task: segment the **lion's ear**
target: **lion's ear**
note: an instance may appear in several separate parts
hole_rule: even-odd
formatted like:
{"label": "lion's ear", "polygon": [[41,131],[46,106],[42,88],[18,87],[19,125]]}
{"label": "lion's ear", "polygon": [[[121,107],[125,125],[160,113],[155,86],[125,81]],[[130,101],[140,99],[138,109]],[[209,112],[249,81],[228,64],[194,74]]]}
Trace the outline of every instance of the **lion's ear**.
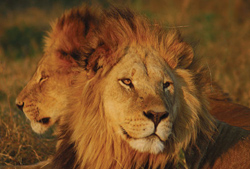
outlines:
{"label": "lion's ear", "polygon": [[167,53],[167,57],[166,59],[171,68],[181,68],[185,69],[189,67],[193,61],[194,54],[193,49],[190,45],[185,42],[181,42],[173,45],[168,49]]}
{"label": "lion's ear", "polygon": [[86,69],[88,72],[88,77],[89,79],[93,77],[97,72],[99,69],[103,68],[105,63],[106,63],[107,59],[110,55],[110,48],[103,44],[102,44],[98,46],[94,51],[88,58],[87,65],[86,64]]}
{"label": "lion's ear", "polygon": [[180,54],[178,58],[178,62],[177,66],[185,69],[186,68],[189,66],[190,66],[190,65],[193,61],[194,54],[193,49],[190,45],[184,42],[182,42],[183,47],[183,51]]}

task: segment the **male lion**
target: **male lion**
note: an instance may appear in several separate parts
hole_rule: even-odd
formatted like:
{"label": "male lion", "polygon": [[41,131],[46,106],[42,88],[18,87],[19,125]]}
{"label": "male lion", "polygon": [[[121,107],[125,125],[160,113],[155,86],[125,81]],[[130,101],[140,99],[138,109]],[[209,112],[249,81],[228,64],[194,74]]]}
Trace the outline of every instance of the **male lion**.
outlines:
{"label": "male lion", "polygon": [[[68,95],[79,94],[81,89],[73,87],[77,77],[85,78],[86,71],[77,64],[80,58],[82,53],[87,53],[85,45],[95,45],[93,32],[94,26],[101,19],[100,14],[86,7],[83,7],[79,9],[73,9],[66,13],[53,24],[52,30],[46,40],[45,54],[39,63],[36,71],[32,78],[16,99],[16,104],[25,114],[30,121],[33,130],[37,133],[43,133],[52,125],[59,120],[62,114],[63,110],[67,107],[68,93],[65,93],[64,90],[70,88],[72,92]],[[250,118],[250,109],[232,102],[229,99],[216,84],[209,84],[212,82],[207,82],[204,87],[208,96],[211,107],[210,113],[219,119],[232,125],[241,127],[246,129],[250,128],[249,120]],[[92,40],[92,44],[86,44],[86,41],[91,42]]]}
{"label": "male lion", "polygon": [[[18,96],[16,100],[16,105],[25,113],[26,117],[30,120],[32,128],[36,133],[43,133],[60,118],[64,109],[67,108],[68,96],[74,94],[79,96],[81,92],[78,88],[74,88],[75,79],[79,76],[83,80],[87,77],[84,68],[79,67],[77,61],[85,58],[79,58],[87,51],[85,45],[95,45],[92,30],[95,24],[98,20],[98,13],[89,8],[82,7],[78,9],[73,9],[66,13],[52,25],[52,31],[47,35],[50,35],[46,38],[45,53],[39,63],[36,71],[32,78]],[[64,91],[69,87],[73,91],[69,94]]]}
{"label": "male lion", "polygon": [[[84,45],[95,46],[95,39],[94,32],[92,31],[99,18],[99,13],[90,8],[84,7],[81,8],[73,9],[67,12],[52,25],[52,31],[48,33],[48,37],[46,39],[46,43],[44,51],[45,53],[38,65],[36,72],[28,83],[18,96],[16,102],[17,107],[25,113],[26,117],[30,120],[32,129],[39,134],[43,133],[56,122],[59,121],[64,111],[68,106],[68,100],[70,95],[81,95],[81,88],[78,88],[75,84],[78,77],[82,80],[77,82],[83,83],[87,77],[87,73],[84,68],[79,66],[77,62],[87,59],[80,57],[85,53],[89,53]],[[49,159],[32,166],[14,166],[14,168],[19,168],[26,169],[30,168],[34,169],[39,168],[49,168]],[[64,92],[70,89],[71,93]],[[7,169],[12,167],[4,167]]]}
{"label": "male lion", "polygon": [[[208,111],[206,110],[206,106],[204,106],[203,99],[204,92],[201,94],[198,93],[199,90],[196,89],[197,86],[192,86],[199,81],[192,82],[192,77],[198,77],[200,75],[195,73],[196,68],[192,68],[193,63],[191,64],[193,58],[191,48],[183,42],[182,43],[178,33],[174,32],[165,34],[163,30],[159,28],[159,30],[156,27],[154,31],[159,31],[159,35],[151,34],[149,27],[149,25],[141,25],[141,26],[146,26],[148,35],[151,35],[149,39],[152,38],[154,40],[153,42],[148,42],[145,40],[145,42],[141,39],[142,37],[138,37],[141,41],[130,46],[126,46],[130,48],[126,48],[127,52],[142,55],[147,53],[147,55],[152,55],[152,58],[147,60],[148,64],[145,65],[151,67],[151,64],[155,63],[159,68],[154,68],[155,74],[157,74],[157,70],[161,71],[161,75],[167,76],[164,85],[167,86],[167,89],[170,89],[165,92],[169,92],[169,102],[165,103],[164,93],[160,94],[160,98],[155,97],[147,90],[153,87],[158,88],[160,87],[154,86],[156,82],[153,82],[158,79],[150,79],[153,83],[147,84],[147,79],[138,79],[138,73],[137,80],[142,80],[140,83],[144,83],[145,80],[145,100],[138,101],[140,104],[138,107],[145,107],[146,110],[149,103],[149,107],[151,106],[161,112],[161,109],[177,109],[177,110],[168,110],[167,113],[163,110],[162,113],[157,113],[156,118],[150,109],[148,112],[145,111],[144,118],[155,120],[154,124],[163,130],[160,132],[160,129],[155,134],[159,134],[160,136],[150,136],[148,140],[140,139],[136,140],[130,139],[131,143],[129,143],[131,147],[135,148],[137,151],[147,151],[152,153],[156,153],[162,149],[165,151],[165,146],[167,146],[167,143],[171,145],[176,143],[169,143],[169,141],[165,144],[164,140],[170,137],[170,142],[171,142],[171,138],[173,142],[179,137],[173,137],[173,132],[171,126],[179,126],[187,129],[189,125],[191,130],[187,134],[183,134],[185,130],[183,130],[183,133],[180,133],[182,129],[175,129],[175,132],[177,132],[180,137],[188,142],[179,145],[179,147],[183,145],[184,147],[181,148],[185,148],[189,142],[188,140],[195,140],[196,134],[200,129],[209,138],[213,119],[206,112],[205,115],[196,112],[204,106],[204,112]],[[83,47],[86,44],[86,46],[95,46],[96,43],[91,43],[94,36],[89,36],[94,34],[91,31],[84,34],[78,34],[84,31],[87,24],[87,27],[90,27],[88,25],[95,24],[91,22],[97,22],[97,18],[94,17],[94,15],[86,14],[84,12],[70,12],[58,20],[57,24],[54,25],[52,33],[50,33],[50,40],[47,41],[48,44],[45,52],[47,55],[43,57],[46,58],[45,61],[41,61],[36,73],[25,89],[22,91],[17,100],[17,103],[21,108],[25,108],[25,105],[29,105],[29,100],[27,99],[34,100],[34,99],[30,99],[32,96],[25,93],[29,93],[29,91],[35,90],[42,93],[40,97],[36,97],[36,102],[42,99],[42,97],[52,93],[52,91],[56,97],[54,103],[47,106],[45,103],[45,106],[36,103],[34,105],[39,106],[37,109],[40,110],[34,118],[29,116],[28,113],[32,113],[31,109],[30,111],[24,110],[28,118],[40,127],[33,127],[34,130],[40,133],[46,130],[49,125],[49,126],[59,119],[60,116],[67,110],[73,107],[70,106],[67,103],[72,101],[68,101],[68,96],[71,96],[73,94],[77,95],[76,102],[71,103],[73,104],[76,103],[80,104],[79,100],[81,91],[84,88],[85,81],[89,83],[90,81],[88,79],[92,79],[91,77],[92,72],[96,72],[97,69],[102,69],[97,71],[105,72],[106,70],[102,70],[103,65],[101,65],[102,60],[98,60],[98,64],[95,63],[97,56],[101,58],[103,57],[103,55],[101,55],[99,53],[107,53],[105,45],[99,48],[96,53],[90,53],[96,50],[93,48],[88,49],[86,47]],[[78,149],[76,150],[73,147],[75,143],[68,142],[68,139],[65,139],[65,137],[72,137],[71,134],[66,134],[72,131],[67,129],[72,125],[69,123],[73,121],[68,122],[68,117],[64,118],[66,122],[61,126],[66,126],[66,129],[64,127],[61,127],[62,132],[65,132],[61,137],[64,138],[61,140],[64,143],[63,145],[69,145],[69,146],[59,146],[59,149],[53,163],[57,166],[58,165],[68,166],[75,162],[74,151],[78,151]],[[132,30],[133,24],[140,24],[132,19],[137,19],[138,21],[147,22],[138,18],[133,13],[120,11],[117,13],[117,11],[109,12],[106,13],[106,17],[109,18],[106,23],[113,22],[114,19],[116,24],[118,22],[119,24],[125,24],[128,27],[131,24],[131,33],[136,33]],[[51,88],[39,91],[40,86],[37,82],[31,83],[40,78],[39,75],[41,76],[41,68],[42,68],[49,63],[52,63],[49,67],[44,70],[51,74],[49,78],[45,78],[43,85],[46,84],[46,86]],[[182,72],[182,70],[174,71],[168,68],[165,70],[164,64],[158,65],[160,60],[164,63],[163,59],[161,59],[162,56],[157,57],[158,53],[168,52],[168,56],[165,56],[168,64],[172,66],[172,68],[181,68],[185,70],[187,68],[187,70]],[[156,160],[154,158],[160,156],[160,159],[171,159],[177,156],[179,152],[176,150],[170,157],[165,157],[165,155],[143,157],[139,161],[142,160],[142,167],[144,165],[148,166],[149,164],[144,164],[145,160],[150,157],[152,161]],[[173,113],[173,112],[178,112],[182,110],[178,110],[178,104],[183,104],[184,107],[187,104],[187,107],[190,109],[190,112],[186,114],[183,114],[183,117],[177,113]],[[124,36],[123,34],[119,35],[119,31],[115,33],[111,31],[110,36],[114,39],[107,43],[102,42],[100,44],[111,44],[117,41],[114,38],[118,38],[119,41],[119,36],[123,36],[125,39],[128,38],[127,35]],[[169,40],[170,44],[161,44],[166,46],[157,48],[157,37],[160,41],[160,35],[166,36],[165,40]],[[114,54],[115,52],[119,53],[119,50],[123,50],[123,45],[117,43],[117,46],[110,48],[109,52]],[[131,119],[133,121],[129,122],[129,118],[127,123],[131,123],[136,127],[137,123],[143,122],[144,119],[140,115],[133,120],[132,116]],[[181,97],[181,92],[174,88],[178,88],[184,84],[184,89],[188,91],[188,95],[183,95],[183,97],[186,97],[184,101]],[[190,100],[202,105],[189,105],[194,103],[185,103],[191,91],[191,96],[194,96],[194,99]],[[178,98],[181,103],[176,103],[174,108],[171,102],[171,95],[174,91],[174,98]],[[63,152],[63,155],[66,155],[64,151],[70,154],[72,153],[72,158],[65,159],[64,158],[58,157],[60,153],[59,152]],[[174,79],[178,81],[178,78],[174,77],[177,76],[178,77],[178,73],[183,74],[184,77],[180,77],[180,85],[173,83]],[[192,119],[190,124],[185,125],[186,123],[180,124],[180,121],[185,121],[184,118]],[[78,66],[79,63],[82,67],[85,68],[86,64],[88,65],[88,78],[85,69],[78,69]],[[108,54],[106,59],[111,62],[115,59],[119,59],[120,56],[116,58],[111,57]],[[121,85],[126,85],[123,82],[130,82],[131,79],[120,79]],[[147,48],[147,45],[152,45],[151,43],[156,43],[155,45],[156,49]],[[105,101],[106,105],[113,104],[112,99],[107,97],[107,100],[111,100],[111,102]],[[122,131],[126,137],[131,135],[128,135],[128,131],[122,128]],[[184,58],[182,62],[178,62],[178,55],[185,55],[179,59]],[[147,125],[149,123],[149,127],[153,125],[150,122],[145,122],[146,124],[140,124],[142,129],[144,125]],[[83,104],[93,104],[89,102],[96,100],[94,98],[91,99],[91,97],[86,99],[89,100],[88,103]],[[85,56],[87,56],[89,63],[80,61],[78,59],[85,60]],[[211,100],[215,101],[213,104],[216,105],[217,103],[216,101],[221,97],[218,97],[214,99],[211,97]],[[53,76],[56,78],[53,84],[49,83]],[[81,87],[72,87],[72,81]],[[130,37],[134,37],[131,40],[132,43],[137,37],[135,37],[136,34]],[[115,118],[113,119],[113,116],[109,117],[109,120],[120,120]],[[165,51],[163,48],[169,46],[169,51]],[[108,27],[107,30],[114,31],[115,29]],[[41,111],[43,108],[49,109],[49,111]],[[124,143],[126,145],[127,151],[131,151],[122,140],[121,143]],[[89,69],[94,62],[94,69]],[[157,143],[157,138],[163,139],[163,142],[161,140],[158,140],[159,144]],[[94,120],[101,119],[92,119],[92,123],[96,123]],[[141,49],[137,53],[135,48]],[[57,64],[59,62],[65,63],[61,65]],[[207,122],[200,124],[208,118]],[[91,130],[87,132],[85,138],[89,132],[94,132]],[[90,91],[95,92],[90,86]],[[139,137],[140,133],[137,133],[134,131],[135,135],[138,134]],[[140,166],[140,162],[134,166]],[[159,59],[159,61],[154,61],[155,58]],[[110,39],[110,37],[106,37],[104,39]],[[151,96],[147,98],[147,93]],[[52,114],[45,114],[49,112],[52,112]],[[207,125],[209,126],[207,130],[205,126]],[[152,144],[156,146],[146,146]],[[144,51],[145,48],[150,51]],[[80,82],[76,80],[81,78]],[[190,80],[190,82],[185,82],[186,80]],[[93,85],[94,88],[99,85]],[[126,98],[125,101],[120,101],[125,104]],[[132,106],[131,108],[136,108],[136,106]],[[164,163],[158,165],[164,166]],[[52,90],[45,93],[44,91]],[[174,119],[177,119],[177,121],[173,122]],[[85,149],[80,147],[79,150]],[[141,29],[137,31],[145,31]],[[182,68],[183,64],[187,64]],[[61,92],[62,90],[66,90],[65,92]],[[150,132],[151,129],[145,131]],[[81,158],[82,154],[77,158]],[[107,63],[108,66],[113,66]],[[137,65],[136,68],[141,68]],[[48,71],[48,68],[53,70]],[[167,75],[164,75],[167,70]],[[112,107],[110,111],[107,112],[112,112]],[[192,111],[197,113],[192,114]],[[205,125],[200,128],[200,125]],[[124,28],[121,26],[117,28]],[[173,64],[180,64],[179,66]],[[207,93],[214,93],[209,91]],[[119,109],[123,110],[121,106]],[[86,120],[92,118],[88,117]],[[132,128],[130,130],[137,130]],[[83,166],[86,164],[81,163]],[[142,28],[137,26],[136,28]],[[137,32],[143,34],[143,32]],[[59,69],[63,71],[57,71]],[[115,92],[111,89],[111,92]],[[76,114],[72,111],[72,114]],[[219,111],[215,113],[221,113]],[[137,154],[137,156],[141,154],[134,153]],[[134,163],[138,163],[135,160]],[[126,73],[125,69],[123,72]],[[189,71],[192,70],[191,74]],[[105,82],[106,80],[99,83]],[[148,89],[146,86],[149,85]],[[55,91],[53,88],[56,87]],[[75,126],[72,127],[74,130]],[[113,52],[113,50],[118,50]],[[79,57],[84,57],[84,59]],[[131,66],[133,62],[131,61]],[[127,66],[129,70],[129,65]],[[57,100],[57,98],[62,98]],[[136,101],[131,98],[136,103]],[[212,108],[212,113],[214,112]],[[75,120],[73,120],[75,125]],[[169,123],[166,125],[164,123]],[[139,97],[139,100],[142,99]],[[174,159],[175,162],[177,159]],[[161,163],[161,160],[158,163]],[[78,31],[82,29],[82,31]],[[119,49],[115,49],[119,47]],[[104,55],[104,59],[106,55]],[[171,57],[173,57],[171,61]],[[63,76],[63,78],[59,78]],[[96,79],[96,75],[94,79]],[[61,81],[65,81],[62,83]],[[30,88],[34,88],[31,90]],[[129,107],[125,105],[125,107]],[[50,111],[50,110],[54,110],[54,111]],[[83,113],[84,111],[80,111]],[[155,139],[155,143],[153,143]],[[168,160],[166,160],[166,164]],[[185,80],[181,79],[184,78]],[[86,87],[87,89],[89,86]],[[157,97],[159,94],[156,95]],[[26,98],[27,100],[23,99]],[[85,140],[83,139],[82,142]],[[161,39],[164,40],[164,38]],[[120,62],[118,62],[121,65]],[[58,85],[61,84],[61,86]],[[70,92],[67,91],[70,90]],[[104,100],[100,98],[99,99]],[[76,111],[79,111],[78,109]],[[172,114],[169,113],[172,112]]]}
{"label": "male lion", "polygon": [[103,23],[99,23],[100,30],[98,36],[99,40],[98,47],[88,49],[92,52],[83,56],[89,58],[86,68],[89,73],[88,78],[83,84],[78,83],[83,90],[81,97],[73,96],[68,102],[72,102],[68,108],[59,127],[59,137],[60,143],[51,163],[51,168],[171,168],[186,167],[180,156],[184,153],[188,168],[224,168],[235,167],[250,168],[249,135],[248,131],[217,121],[209,114],[206,99],[206,94],[203,90],[204,77],[200,75],[199,67],[196,63],[191,47],[183,41],[177,30],[166,30],[149,22],[144,18],[136,15],[128,10],[112,9],[103,13]]}

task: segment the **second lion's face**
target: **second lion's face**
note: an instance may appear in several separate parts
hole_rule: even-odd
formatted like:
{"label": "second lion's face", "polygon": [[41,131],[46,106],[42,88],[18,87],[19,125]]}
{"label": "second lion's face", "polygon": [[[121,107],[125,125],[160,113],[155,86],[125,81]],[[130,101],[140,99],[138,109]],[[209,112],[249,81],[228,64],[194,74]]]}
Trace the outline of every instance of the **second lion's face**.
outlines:
{"label": "second lion's face", "polygon": [[16,100],[16,104],[24,113],[29,120],[32,128],[36,133],[41,134],[48,130],[48,128],[54,124],[55,122],[59,121],[61,117],[67,108],[70,96],[79,93],[77,89],[73,87],[74,85],[76,76],[81,72],[77,71],[73,71],[69,62],[60,58],[53,51],[43,57],[39,63],[36,71],[31,79],[21,92],[19,94]]}

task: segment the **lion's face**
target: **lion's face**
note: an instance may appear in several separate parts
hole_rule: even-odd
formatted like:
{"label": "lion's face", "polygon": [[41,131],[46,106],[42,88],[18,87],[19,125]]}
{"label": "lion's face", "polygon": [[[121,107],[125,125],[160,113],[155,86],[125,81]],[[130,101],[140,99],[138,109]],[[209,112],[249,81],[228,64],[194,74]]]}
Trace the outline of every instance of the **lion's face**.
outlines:
{"label": "lion's face", "polygon": [[125,56],[121,60],[111,71],[108,76],[106,86],[104,92],[104,108],[107,116],[114,126],[116,132],[120,134],[122,138],[128,142],[131,147],[141,152],[159,153],[163,151],[165,146],[164,144],[172,132],[173,122],[176,116],[174,110],[174,85],[172,77],[173,73],[164,60],[153,50],[133,48],[130,48]]}
{"label": "lion's face", "polygon": [[[45,46],[44,50],[45,54],[40,62],[36,71],[32,78],[19,95],[16,100],[17,105],[25,114],[31,122],[31,125],[34,131],[38,133],[43,133],[53,124],[58,121],[68,107],[69,96],[79,95],[78,88],[73,84],[77,84],[75,76],[82,75],[81,79],[83,83],[87,77],[84,65],[87,59],[85,56],[91,51],[90,47],[94,47],[97,43],[93,32],[98,16],[99,15],[89,8],[77,8],[66,12],[52,24],[51,31],[50,30],[45,38]],[[78,66],[82,64],[82,67]]]}
{"label": "lion's face", "polygon": [[66,108],[67,104],[67,96],[65,90],[70,89],[74,82],[74,77],[80,72],[72,71],[69,65],[69,62],[61,59],[52,53],[51,55],[45,56],[43,57],[38,65],[37,69],[32,78],[18,96],[16,100],[17,106],[25,113],[26,117],[30,120],[32,128],[36,133],[43,133],[52,125],[57,121],[62,114],[62,110]]}

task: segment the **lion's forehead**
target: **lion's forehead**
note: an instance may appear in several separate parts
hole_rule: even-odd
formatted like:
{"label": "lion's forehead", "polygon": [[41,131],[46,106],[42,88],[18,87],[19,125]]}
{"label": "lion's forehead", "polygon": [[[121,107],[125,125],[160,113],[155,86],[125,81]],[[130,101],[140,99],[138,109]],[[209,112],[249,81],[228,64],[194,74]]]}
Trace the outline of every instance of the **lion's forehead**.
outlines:
{"label": "lion's forehead", "polygon": [[127,47],[125,50],[125,56],[129,55],[132,56],[138,60],[144,61],[146,63],[150,63],[149,65],[157,64],[159,65],[163,65],[164,59],[161,57],[160,52],[149,46],[135,45],[130,46],[132,47]]}
{"label": "lion's forehead", "polygon": [[128,49],[127,50],[125,54],[122,58],[117,65],[117,69],[119,69],[119,76],[121,76],[117,78],[130,78],[134,79],[138,78],[142,80],[143,80],[143,77],[147,78],[147,80],[158,80],[163,81],[165,77],[170,78],[168,74],[172,71],[171,70],[167,64],[157,51],[153,49],[142,47],[134,48],[136,47],[132,47]]}

